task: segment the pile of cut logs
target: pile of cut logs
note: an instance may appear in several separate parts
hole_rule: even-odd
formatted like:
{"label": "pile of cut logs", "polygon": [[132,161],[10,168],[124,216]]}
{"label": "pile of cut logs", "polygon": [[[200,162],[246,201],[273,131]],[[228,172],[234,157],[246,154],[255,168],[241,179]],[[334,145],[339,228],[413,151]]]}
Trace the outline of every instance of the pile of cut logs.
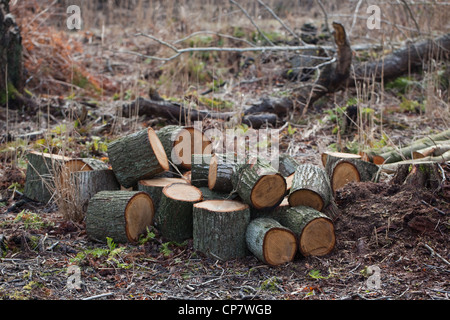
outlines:
{"label": "pile of cut logs", "polygon": [[[212,151],[211,142],[199,131],[191,127],[172,125],[156,131],[150,128],[119,138],[108,145],[109,166],[101,161],[93,159],[75,159],[31,151],[28,155],[28,167],[24,195],[33,200],[43,202],[51,201],[62,180],[71,187],[85,212],[86,231],[91,240],[103,242],[110,237],[116,242],[136,243],[149,227],[155,226],[166,240],[178,242],[193,238],[194,249],[221,261],[242,257],[251,253],[268,265],[279,265],[293,260],[296,254],[321,256],[332,252],[336,241],[333,221],[326,209],[333,204],[334,192],[350,181],[377,181],[380,166],[369,161],[361,155],[328,152],[322,155],[323,168],[310,164],[300,164],[290,156],[281,154],[277,171],[267,160],[256,158],[252,161],[238,161],[235,154],[217,154]],[[194,146],[194,141],[201,141],[201,146]]]}

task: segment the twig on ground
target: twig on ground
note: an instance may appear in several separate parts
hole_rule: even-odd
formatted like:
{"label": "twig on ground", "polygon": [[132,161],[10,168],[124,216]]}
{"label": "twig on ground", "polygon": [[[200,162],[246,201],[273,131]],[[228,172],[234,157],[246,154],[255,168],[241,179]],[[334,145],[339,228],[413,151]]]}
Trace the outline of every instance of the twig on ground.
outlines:
{"label": "twig on ground", "polygon": [[423,246],[429,250],[432,256],[435,255],[443,261],[448,265],[450,265],[450,262],[448,261],[440,255],[434,250],[431,247],[424,243],[422,243]]}

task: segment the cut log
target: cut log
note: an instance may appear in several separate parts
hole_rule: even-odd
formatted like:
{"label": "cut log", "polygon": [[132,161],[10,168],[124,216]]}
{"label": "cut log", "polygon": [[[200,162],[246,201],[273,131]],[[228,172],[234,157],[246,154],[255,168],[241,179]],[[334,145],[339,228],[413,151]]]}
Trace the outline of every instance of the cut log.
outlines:
{"label": "cut log", "polygon": [[110,162],[113,170],[120,184],[126,188],[135,187],[140,180],[150,179],[158,174],[169,170],[169,162],[163,146],[156,133],[151,127],[115,140],[108,145],[108,153]]}
{"label": "cut log", "polygon": [[175,183],[167,186],[164,188],[155,220],[155,225],[160,231],[163,237],[170,241],[181,242],[192,237],[193,233],[193,206],[194,204],[203,200],[203,196],[200,190],[193,185]]}
{"label": "cut log", "polygon": [[210,163],[212,156],[211,154],[193,154],[191,164],[191,184],[197,187],[208,187],[208,179]]}
{"label": "cut log", "polygon": [[144,180],[138,181],[138,190],[140,191],[147,192],[151,197],[153,201],[154,205],[155,212],[155,216],[158,214],[159,206],[162,195],[162,190],[167,186],[174,183],[188,184],[187,180],[180,178],[166,178],[163,177],[159,178],[155,178]]}
{"label": "cut log", "polygon": [[317,166],[309,164],[303,164],[298,166],[294,175],[291,189],[288,198],[289,204],[293,207],[302,205],[311,207],[321,212],[330,202],[332,198],[332,192],[329,179],[325,171]]}
{"label": "cut log", "polygon": [[282,176],[286,178],[290,176],[295,173],[296,168],[300,165],[299,164],[292,156],[285,154],[280,154],[279,157],[279,166],[278,171]]}
{"label": "cut log", "polygon": [[90,199],[99,192],[104,191],[109,191],[120,190],[120,186],[112,170],[106,169],[101,170],[79,171],[71,173],[70,185],[62,185],[59,191],[59,197],[57,201],[58,206],[63,212],[67,212],[62,207],[69,201],[71,202],[71,206],[75,205],[80,211],[79,217],[74,220],[82,220],[85,216]]}
{"label": "cut log", "polygon": [[75,159],[53,154],[32,151],[27,154],[28,165],[27,166],[26,181],[24,194],[27,198],[44,203],[57,200],[61,195],[57,197],[56,194],[61,191],[70,187],[73,182],[71,176],[72,172],[99,170],[104,170],[108,169],[108,165],[97,159],[84,158],[82,159]]}
{"label": "cut log", "polygon": [[427,157],[436,156],[440,156],[447,152],[448,151],[450,151],[450,141],[443,141],[436,145],[419,150],[413,152],[412,157],[414,159],[421,159]]}
{"label": "cut log", "polygon": [[215,191],[211,190],[207,187],[199,187],[203,195],[203,200],[234,200],[240,197],[235,193],[228,193]]}
{"label": "cut log", "polygon": [[238,166],[236,158],[234,154],[214,154],[211,158],[209,166],[208,179],[208,185],[209,189],[214,191],[221,192],[229,193],[233,190],[233,186],[232,181],[233,174]]}
{"label": "cut log", "polygon": [[238,201],[226,200],[210,200],[194,204],[193,213],[193,243],[194,249],[199,251],[210,257],[224,261],[246,256],[248,254],[245,235],[247,227],[250,222],[250,211],[248,205]]}
{"label": "cut log", "polygon": [[211,154],[212,150],[211,141],[199,130],[193,127],[189,127],[174,125],[169,125],[159,130],[157,134],[172,165],[173,164],[180,168],[187,170],[191,170],[192,154]]}
{"label": "cut log", "polygon": [[363,157],[360,155],[348,153],[336,152],[327,151],[322,153],[321,158],[322,163],[324,168],[327,168],[327,163],[329,167],[332,167],[334,163],[332,162],[336,162],[341,159],[349,159],[347,158],[356,159],[360,159]]}
{"label": "cut log", "polygon": [[52,199],[55,192],[55,173],[60,171],[60,168],[68,161],[73,159],[71,158],[53,154],[34,152],[36,151],[32,151],[27,154],[27,162],[26,181],[24,191],[24,195],[28,198],[35,201],[43,203],[47,203]]}
{"label": "cut log", "polygon": [[270,218],[258,218],[251,221],[248,226],[246,232],[246,241],[248,249],[261,261],[272,266],[276,266],[293,261],[293,260],[298,249],[296,236],[292,231],[285,227],[275,220]]}
{"label": "cut log", "polygon": [[350,182],[358,182],[362,181],[365,182],[369,181],[376,182],[378,178],[379,167],[376,164],[358,159],[353,159],[349,158],[347,159],[341,159],[336,162],[334,162],[332,167],[327,164],[327,168],[330,172],[330,181],[333,192],[341,188],[345,185]]}
{"label": "cut log", "polygon": [[154,217],[154,209],[151,197],[146,192],[132,191],[101,191],[94,196],[89,203],[86,218],[86,232],[90,239],[105,243],[109,237],[118,243],[127,243],[125,242],[137,243],[141,234],[145,233],[147,228],[152,226]]}
{"label": "cut log", "polygon": [[303,256],[322,256],[331,252],[335,246],[336,241],[335,234],[335,229],[332,220],[323,213],[309,207],[303,206],[299,206],[277,211],[273,218],[296,234],[298,241],[298,246],[299,250]]}
{"label": "cut log", "polygon": [[444,163],[448,161],[450,161],[450,151],[448,151],[443,154],[438,156],[430,156],[418,159],[401,161],[394,163],[383,164],[379,166],[381,171],[383,172],[390,173],[395,173],[398,169],[398,167],[404,165],[408,165],[427,162],[440,163]]}
{"label": "cut log", "polygon": [[246,203],[257,209],[267,209],[277,207],[282,201],[286,193],[287,187],[285,178],[280,174],[269,164],[259,161],[254,164],[242,164],[238,166],[233,174],[232,179],[233,190],[236,190],[242,200]]}

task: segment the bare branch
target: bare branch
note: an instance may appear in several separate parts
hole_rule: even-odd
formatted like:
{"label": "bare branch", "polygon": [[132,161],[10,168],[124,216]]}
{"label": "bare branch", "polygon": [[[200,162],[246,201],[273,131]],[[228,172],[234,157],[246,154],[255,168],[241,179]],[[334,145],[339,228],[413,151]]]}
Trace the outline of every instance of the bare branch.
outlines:
{"label": "bare branch", "polygon": [[255,27],[259,33],[270,45],[274,46],[274,45],[266,36],[261,30],[258,26],[253,20],[248,13],[240,4],[233,0],[228,0],[232,3],[238,7],[246,16]]}
{"label": "bare branch", "polygon": [[262,1],[261,0],[257,0],[261,5],[265,7],[268,12],[284,27],[293,37],[297,39],[304,45],[306,45],[306,43],[291,29],[277,16],[273,10]]}

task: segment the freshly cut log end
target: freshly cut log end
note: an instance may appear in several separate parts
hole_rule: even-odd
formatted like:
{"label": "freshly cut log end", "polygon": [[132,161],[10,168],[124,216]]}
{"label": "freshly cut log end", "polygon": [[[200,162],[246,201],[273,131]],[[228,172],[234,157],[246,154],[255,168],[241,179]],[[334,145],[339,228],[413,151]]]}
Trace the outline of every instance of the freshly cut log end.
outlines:
{"label": "freshly cut log end", "polygon": [[303,206],[307,206],[315,209],[318,211],[322,211],[325,205],[322,197],[317,193],[311,190],[305,189],[300,189],[291,193],[288,197],[288,202],[291,207]]}
{"label": "freshly cut log end", "polygon": [[365,161],[358,159],[341,159],[334,163],[333,167],[329,169],[331,173],[330,175],[330,179],[333,191],[334,192],[342,187],[349,182],[370,181],[376,182],[378,176],[379,166],[373,163]]}
{"label": "freshly cut log end", "polygon": [[211,141],[199,130],[193,127],[189,127],[174,125],[170,125],[159,130],[157,134],[163,145],[166,153],[172,163],[177,166],[183,169],[190,170],[192,169],[192,154],[211,154],[212,150]]}
{"label": "freshly cut log end", "polygon": [[313,220],[305,226],[299,240],[299,249],[301,253],[305,256],[321,256],[326,255],[332,251],[335,246],[335,235],[334,226],[332,222],[326,218],[318,218]]}
{"label": "freshly cut log end", "polygon": [[258,259],[270,265],[275,266],[290,262],[293,260],[298,249],[296,236],[292,231],[285,227],[275,220],[270,218],[258,218],[251,221],[247,227],[246,236],[247,247]]}
{"label": "freshly cut log end", "polygon": [[321,168],[317,166],[309,164],[303,164],[298,166],[294,175],[290,192],[288,198],[289,204],[293,207],[302,205],[311,207],[321,212],[330,202],[332,198],[332,191],[329,179],[325,171]]}
{"label": "freshly cut log end", "polygon": [[340,159],[361,159],[362,157],[362,155],[348,153],[340,152],[335,152],[327,151],[322,153],[321,158],[323,166],[326,167],[328,160],[328,159],[332,157]]}
{"label": "freshly cut log end", "polygon": [[286,180],[279,174],[272,174],[270,175],[266,175],[261,177],[254,186],[252,190],[250,198],[252,203],[254,207],[258,209],[275,207],[281,202],[286,193],[287,187]]}
{"label": "freshly cut log end", "polygon": [[180,178],[168,178],[162,177],[160,178],[155,178],[144,180],[139,181],[138,186],[138,190],[146,192],[150,195],[154,203],[155,212],[159,210],[159,205],[162,193],[164,187],[174,183],[189,184],[187,180]]}
{"label": "freshly cut log end", "polygon": [[155,220],[155,225],[160,231],[163,237],[171,241],[175,241],[180,242],[192,237],[193,227],[193,206],[194,204],[203,200],[202,192],[194,186],[187,184],[174,183],[164,187]]}
{"label": "freshly cut log end", "polygon": [[298,240],[298,246],[300,253],[304,256],[322,256],[330,253],[333,249],[336,243],[335,236],[335,231],[333,223],[331,219],[323,213],[316,210],[310,207],[304,206],[297,206],[274,212],[273,217],[279,223],[293,232],[296,236]]}
{"label": "freshly cut log end", "polygon": [[108,153],[112,168],[120,184],[126,188],[135,187],[139,180],[149,179],[165,171],[169,171],[169,162],[163,146],[153,128],[149,128],[118,139],[108,145]]}
{"label": "freshly cut log end", "polygon": [[221,192],[231,192],[233,189],[232,180],[233,174],[237,166],[237,162],[235,154],[215,154],[210,158],[208,177],[208,185],[209,189],[214,191]]}
{"label": "freshly cut log end", "polygon": [[122,243],[130,242],[135,243],[139,240],[139,236],[145,232],[147,228],[153,224],[154,216],[154,208],[152,198],[146,193],[137,191],[101,191],[94,196],[89,203],[86,218],[86,232],[91,239],[101,242],[106,242],[107,238],[112,238],[115,242]]}
{"label": "freshly cut log end", "polygon": [[127,237],[129,241],[135,243],[139,240],[139,236],[145,232],[147,227],[149,227],[153,224],[154,214],[154,208],[152,200],[147,193],[138,193],[129,201],[125,209],[126,233]]}
{"label": "freshly cut log end", "polygon": [[334,168],[331,177],[330,181],[332,186],[333,191],[338,190],[347,184],[351,182],[357,182],[361,181],[360,175],[355,165],[349,162],[343,161],[337,164]]}
{"label": "freshly cut log end", "polygon": [[247,249],[245,235],[247,227],[250,221],[250,210],[248,205],[238,201],[226,200],[209,200],[194,204],[193,215],[193,238],[194,248],[213,258],[223,260],[222,261],[247,256]]}

